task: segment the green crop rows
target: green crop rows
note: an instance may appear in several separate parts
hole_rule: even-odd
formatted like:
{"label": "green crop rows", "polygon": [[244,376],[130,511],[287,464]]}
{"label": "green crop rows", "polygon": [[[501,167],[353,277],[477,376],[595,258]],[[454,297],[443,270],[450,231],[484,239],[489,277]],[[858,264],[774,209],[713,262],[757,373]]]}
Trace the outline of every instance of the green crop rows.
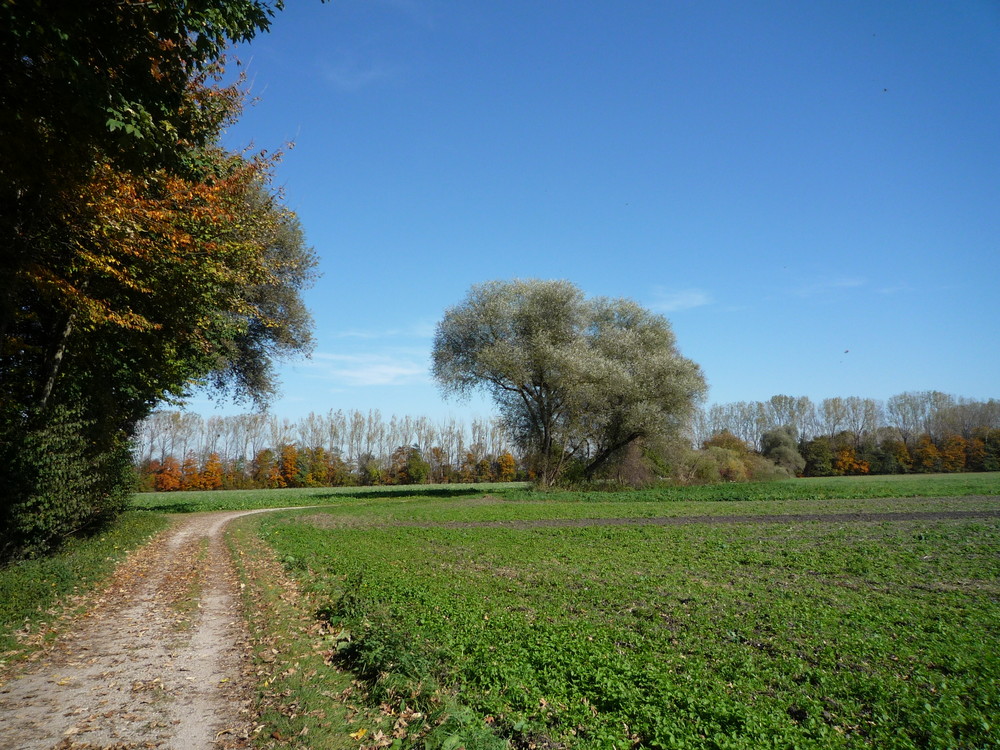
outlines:
{"label": "green crop rows", "polygon": [[[605,494],[603,502],[481,498],[383,500],[259,518],[260,531],[331,625],[329,636],[347,664],[369,680],[377,696],[429,710],[446,695],[453,712],[464,711],[451,736],[454,747],[700,748],[876,747],[973,748],[992,746],[1000,735],[1000,524],[996,517],[867,521],[848,515],[836,521],[760,522],[763,514],[1000,510],[997,497],[959,499],[749,501],[742,503],[635,502]],[[754,521],[673,525],[605,525],[598,518],[711,515],[713,507]],[[496,527],[464,525],[472,522],[543,518],[593,519],[583,525]]]}

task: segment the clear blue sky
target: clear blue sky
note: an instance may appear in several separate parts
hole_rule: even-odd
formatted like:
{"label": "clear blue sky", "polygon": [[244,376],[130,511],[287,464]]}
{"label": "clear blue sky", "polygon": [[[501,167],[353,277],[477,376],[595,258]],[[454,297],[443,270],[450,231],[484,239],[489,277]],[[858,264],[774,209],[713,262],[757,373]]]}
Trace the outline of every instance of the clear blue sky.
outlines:
{"label": "clear blue sky", "polygon": [[[513,277],[568,278],[590,295],[628,296],[670,318],[683,353],[704,367],[712,402],[763,400],[775,394],[885,398],[901,391],[934,389],[975,398],[1000,397],[1000,6],[992,0],[763,2],[514,0],[459,3],[434,0],[292,0],[268,33],[238,50],[258,102],[227,135],[227,145],[274,149],[294,140],[276,175],[321,259],[322,278],[305,296],[315,318],[317,346],[312,359],[281,367],[282,394],[271,411],[286,418],[341,408],[438,417],[490,414],[488,402],[444,402],[429,376],[429,355],[435,323],[477,282]],[[211,414],[205,400],[193,399],[190,409]]]}

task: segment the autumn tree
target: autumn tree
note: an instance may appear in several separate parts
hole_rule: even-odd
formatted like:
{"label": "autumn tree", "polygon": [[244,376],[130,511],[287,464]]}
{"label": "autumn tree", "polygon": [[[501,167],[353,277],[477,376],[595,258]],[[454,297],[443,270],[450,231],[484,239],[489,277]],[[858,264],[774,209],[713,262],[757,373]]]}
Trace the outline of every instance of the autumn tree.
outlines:
{"label": "autumn tree", "polygon": [[303,482],[307,486],[327,486],[330,482],[330,470],[331,462],[326,450],[321,444],[302,451],[302,460],[305,464]]}
{"label": "autumn tree", "polygon": [[161,464],[155,475],[154,482],[154,488],[158,491],[173,491],[181,489],[181,466],[175,457],[171,456],[167,456]]}
{"label": "autumn tree", "polygon": [[508,451],[504,451],[497,459],[497,481],[502,482],[512,482],[516,477],[517,464],[513,455]]}
{"label": "autumn tree", "polygon": [[867,461],[858,457],[856,449],[851,445],[847,445],[838,449],[834,456],[832,465],[834,474],[839,475],[861,475],[868,474],[870,470],[870,466]]}
{"label": "autumn tree", "polygon": [[929,433],[923,433],[917,440],[916,445],[912,452],[913,466],[916,471],[927,473],[938,472],[941,468],[941,454]]}
{"label": "autumn tree", "polygon": [[300,452],[295,444],[290,443],[281,446],[279,461],[279,470],[281,478],[281,486],[286,487],[299,487],[305,484],[301,481],[300,470]]}
{"label": "autumn tree", "polygon": [[459,481],[463,483],[472,483],[476,481],[476,474],[478,461],[476,456],[473,452],[469,451],[464,456],[459,469]]}
{"label": "autumn tree", "polygon": [[584,475],[591,477],[634,442],[679,430],[688,420],[695,404],[705,392],[705,382],[697,365],[679,354],[668,320],[624,299],[586,299],[580,289],[566,281],[517,280],[497,281],[473,287],[462,303],[448,310],[436,330],[433,352],[433,373],[446,393],[465,395],[482,388],[492,396],[514,438],[530,456],[539,479],[548,484],[558,478],[570,457],[585,457]]}
{"label": "autumn tree", "polygon": [[201,470],[199,483],[201,489],[208,490],[222,489],[223,484],[224,469],[219,453],[213,452],[207,458],[204,465]]}
{"label": "autumn tree", "polygon": [[186,455],[181,465],[180,474],[180,489],[185,490],[195,490],[202,489],[200,478],[200,470],[198,461],[193,451],[189,451]]}
{"label": "autumn tree", "polygon": [[966,461],[967,441],[960,435],[956,434],[952,434],[945,437],[940,446],[939,451],[940,455],[941,469],[946,472],[956,472],[963,471],[966,467]]}
{"label": "autumn tree", "polygon": [[271,158],[228,152],[217,146],[222,128],[239,114],[242,94],[237,85],[221,86],[221,58],[226,45],[266,30],[280,2],[206,0],[202,3],[97,1],[88,3],[0,3],[0,128],[0,242],[0,375],[6,391],[0,407],[0,482],[6,489],[0,504],[0,556],[31,554],[83,527],[114,515],[127,503],[131,473],[128,437],[158,401],[185,394],[198,382],[263,404],[274,389],[271,360],[309,347],[310,320],[298,296],[316,264],[295,219],[268,188]]}

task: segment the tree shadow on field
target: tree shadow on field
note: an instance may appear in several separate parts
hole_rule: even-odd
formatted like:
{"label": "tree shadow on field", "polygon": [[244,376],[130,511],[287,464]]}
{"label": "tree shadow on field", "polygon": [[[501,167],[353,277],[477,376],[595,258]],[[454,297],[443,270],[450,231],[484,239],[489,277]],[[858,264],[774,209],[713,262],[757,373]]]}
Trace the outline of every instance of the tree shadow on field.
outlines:
{"label": "tree shadow on field", "polygon": [[[466,487],[446,488],[439,487],[422,489],[417,485],[411,485],[388,489],[370,489],[354,492],[334,492],[312,495],[313,499],[328,501],[334,501],[349,498],[363,500],[367,499],[373,500],[388,498],[414,497],[433,498],[471,497],[487,494],[487,490]],[[488,494],[499,494],[494,490]]]}
{"label": "tree shadow on field", "polygon": [[152,505],[132,506],[129,510],[136,510],[163,513],[169,513],[173,514],[182,513],[192,513],[205,510],[200,504],[190,503],[165,502],[160,504]]}

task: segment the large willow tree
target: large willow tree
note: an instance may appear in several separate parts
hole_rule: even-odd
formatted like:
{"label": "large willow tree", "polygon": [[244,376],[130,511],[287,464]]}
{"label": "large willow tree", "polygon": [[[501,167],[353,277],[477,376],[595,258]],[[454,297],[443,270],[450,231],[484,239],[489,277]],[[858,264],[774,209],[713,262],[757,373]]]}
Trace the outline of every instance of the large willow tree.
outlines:
{"label": "large willow tree", "polygon": [[680,355],[668,320],[627,299],[585,298],[581,290],[567,281],[516,280],[491,282],[473,287],[462,303],[447,310],[437,328],[433,352],[433,373],[445,392],[464,395],[481,388],[493,397],[513,436],[533,459],[538,477],[546,483],[556,480],[570,459],[582,460],[585,476],[592,477],[634,444],[676,434],[686,423],[707,388],[698,365]]}
{"label": "large willow tree", "polygon": [[315,261],[296,220],[269,189],[271,158],[228,152],[218,145],[222,128],[239,114],[243,95],[238,86],[220,84],[225,46],[265,31],[279,2],[253,0],[40,2],[0,2],[0,243],[0,380],[4,392],[0,415],[0,558],[40,552],[66,535],[113,515],[123,507],[129,492],[128,436],[155,404],[204,384],[263,403],[274,389],[271,359],[309,347],[311,322],[298,293],[310,280]]}

